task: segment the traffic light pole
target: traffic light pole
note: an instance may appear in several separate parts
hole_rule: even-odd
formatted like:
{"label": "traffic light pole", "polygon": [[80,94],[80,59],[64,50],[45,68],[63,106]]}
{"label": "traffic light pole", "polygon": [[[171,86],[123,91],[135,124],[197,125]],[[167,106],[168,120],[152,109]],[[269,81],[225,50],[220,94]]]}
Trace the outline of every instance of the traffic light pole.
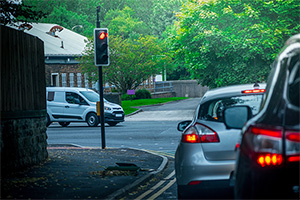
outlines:
{"label": "traffic light pole", "polygon": [[[101,132],[101,139],[102,149],[104,149],[106,148],[105,135],[105,125],[104,106],[104,102],[103,97],[104,99],[103,90],[103,79],[102,70],[102,66],[98,66],[99,82],[98,86],[99,85],[100,103],[100,114]],[[97,9],[97,25],[96,23],[97,28],[100,28],[99,14],[100,10],[100,6],[98,6]]]}

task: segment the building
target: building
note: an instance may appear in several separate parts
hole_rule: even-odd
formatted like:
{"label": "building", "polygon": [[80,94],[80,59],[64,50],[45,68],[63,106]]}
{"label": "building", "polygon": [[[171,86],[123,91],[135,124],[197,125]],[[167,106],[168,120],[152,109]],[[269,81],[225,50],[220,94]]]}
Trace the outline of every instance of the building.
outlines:
{"label": "building", "polygon": [[88,75],[82,73],[78,65],[79,61],[77,59],[81,57],[83,53],[88,40],[87,38],[70,30],[60,26],[56,24],[36,23],[24,24],[18,23],[13,26],[11,24],[11,27],[15,28],[37,37],[41,39],[44,43],[45,63],[46,86],[55,86],[78,87],[82,87],[89,88],[94,87],[92,83],[88,81]]}

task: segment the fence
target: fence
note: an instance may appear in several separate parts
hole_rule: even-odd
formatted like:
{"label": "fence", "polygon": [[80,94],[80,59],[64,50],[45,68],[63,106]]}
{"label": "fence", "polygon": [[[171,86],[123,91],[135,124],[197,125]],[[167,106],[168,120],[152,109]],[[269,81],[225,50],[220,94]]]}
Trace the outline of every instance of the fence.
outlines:
{"label": "fence", "polygon": [[46,109],[45,88],[44,46],[42,41],[36,37],[24,33],[4,26],[1,26],[1,67],[1,112],[9,112],[29,110],[37,110]]}
{"label": "fence", "polygon": [[38,38],[20,31],[6,27],[1,25],[1,63],[0,108],[1,112],[0,141],[1,163],[2,171],[7,172],[37,164],[45,160],[48,156],[47,149],[47,139],[45,122],[46,110],[46,97],[44,51],[44,43]]}

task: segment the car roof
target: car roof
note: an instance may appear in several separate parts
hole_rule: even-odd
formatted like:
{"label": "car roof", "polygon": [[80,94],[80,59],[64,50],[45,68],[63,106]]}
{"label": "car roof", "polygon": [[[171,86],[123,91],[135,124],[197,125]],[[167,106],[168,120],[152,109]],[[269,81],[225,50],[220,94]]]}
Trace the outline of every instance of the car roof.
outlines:
{"label": "car roof", "polygon": [[256,84],[251,84],[235,85],[223,87],[212,89],[206,92],[203,97],[201,101],[201,103],[203,103],[212,99],[214,99],[226,97],[236,96],[251,95],[256,94],[260,94],[262,93],[257,93],[245,94],[241,92],[245,90],[261,89],[265,89],[266,85],[265,83],[258,83],[259,86],[253,86]]}
{"label": "car roof", "polygon": [[49,91],[68,91],[73,92],[88,91],[93,91],[93,90],[85,88],[71,87],[47,87],[46,90]]}

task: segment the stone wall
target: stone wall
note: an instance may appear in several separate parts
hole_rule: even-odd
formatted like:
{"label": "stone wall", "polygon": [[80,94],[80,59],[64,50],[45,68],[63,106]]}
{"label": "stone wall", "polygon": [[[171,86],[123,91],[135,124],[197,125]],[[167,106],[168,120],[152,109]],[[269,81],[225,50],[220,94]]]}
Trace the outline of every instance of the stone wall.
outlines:
{"label": "stone wall", "polygon": [[45,117],[39,117],[35,118],[27,118],[19,119],[1,120],[1,133],[6,133],[2,135],[1,144],[1,162],[2,172],[8,172],[32,166],[39,163],[44,160],[48,157],[47,149],[47,139],[45,121]]}
{"label": "stone wall", "polygon": [[169,81],[172,82],[172,91],[176,93],[176,97],[192,97],[190,98],[198,97],[202,97],[204,94],[209,88],[205,86],[201,86],[196,80],[180,80],[176,81]]}

